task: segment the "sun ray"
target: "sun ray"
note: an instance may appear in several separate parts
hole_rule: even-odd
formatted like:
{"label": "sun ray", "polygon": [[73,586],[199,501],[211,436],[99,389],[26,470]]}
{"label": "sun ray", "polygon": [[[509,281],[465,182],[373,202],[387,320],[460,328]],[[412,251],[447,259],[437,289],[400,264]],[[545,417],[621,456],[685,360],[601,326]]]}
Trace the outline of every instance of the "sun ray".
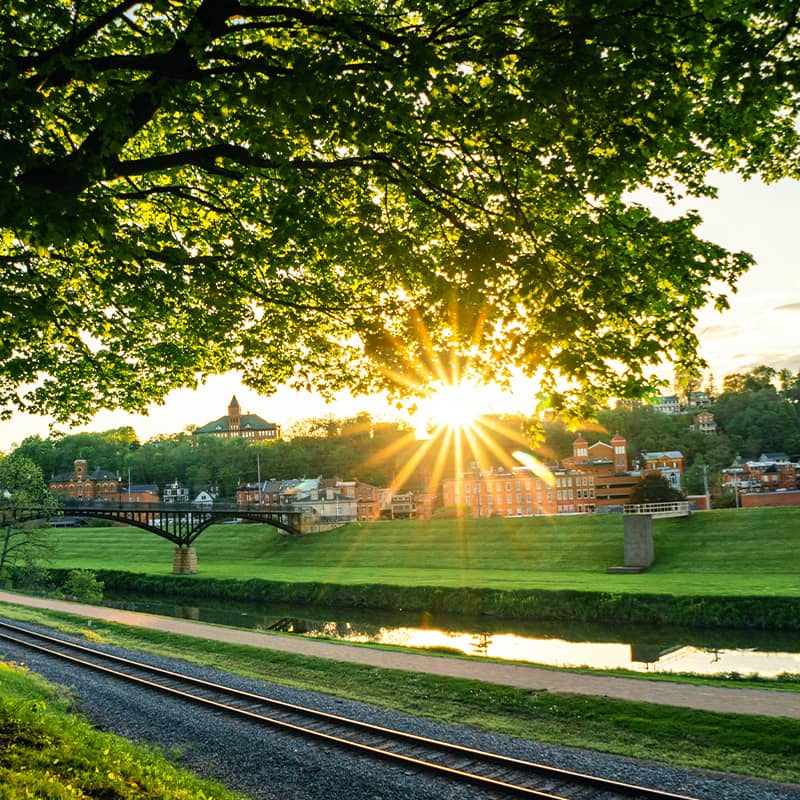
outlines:
{"label": "sun ray", "polygon": [[396,477],[392,480],[391,487],[394,493],[400,489],[413,473],[424,457],[433,445],[435,440],[430,439],[422,442],[400,471]]}
{"label": "sun ray", "polygon": [[552,472],[546,465],[531,454],[524,451],[517,450],[512,454],[519,462],[533,473],[536,477],[541,479],[549,485],[555,485],[555,477]]}

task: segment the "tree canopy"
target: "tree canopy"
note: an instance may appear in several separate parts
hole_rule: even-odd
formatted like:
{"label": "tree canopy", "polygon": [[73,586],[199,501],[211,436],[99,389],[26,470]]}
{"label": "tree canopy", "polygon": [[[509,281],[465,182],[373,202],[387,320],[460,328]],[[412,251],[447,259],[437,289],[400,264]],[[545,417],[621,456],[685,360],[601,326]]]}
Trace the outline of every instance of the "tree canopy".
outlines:
{"label": "tree canopy", "polygon": [[798,3],[784,0],[571,0],[561,3],[500,0],[329,0],[267,4],[237,0],[10,0],[0,18],[0,265],[0,405],[79,420],[106,406],[136,410],[212,373],[239,369],[248,385],[267,394],[283,382],[320,391],[409,391],[434,377],[503,379],[510,369],[570,378],[597,397],[641,394],[649,366],[666,357],[688,367],[696,361],[695,312],[711,300],[724,307],[724,292],[752,261],[698,237],[695,212],[660,220],[630,194],[643,187],[666,197],[714,194],[707,177],[716,168],[772,179],[797,173]]}

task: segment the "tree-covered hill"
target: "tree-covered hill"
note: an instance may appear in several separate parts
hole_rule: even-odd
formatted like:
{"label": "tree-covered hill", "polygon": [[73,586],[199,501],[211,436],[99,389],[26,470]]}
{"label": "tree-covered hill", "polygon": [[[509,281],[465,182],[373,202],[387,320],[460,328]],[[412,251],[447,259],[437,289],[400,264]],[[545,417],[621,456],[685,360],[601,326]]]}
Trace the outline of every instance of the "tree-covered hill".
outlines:
{"label": "tree-covered hill", "polygon": [[530,449],[546,462],[555,463],[572,452],[572,442],[579,431],[590,441],[606,440],[616,432],[626,437],[631,458],[644,450],[680,450],[686,457],[685,489],[690,492],[702,492],[704,464],[712,478],[736,458],[758,458],[764,451],[800,455],[800,375],[785,377],[776,387],[768,368],[759,367],[745,375],[725,377],[724,388],[708,408],[714,415],[719,430],[711,435],[690,429],[698,408],[682,414],[665,415],[648,406],[600,410],[595,421],[569,424],[559,420],[538,424],[534,418],[486,416],[478,420],[473,431],[462,433],[459,443],[451,433],[420,442],[409,427],[397,422],[378,422],[365,412],[349,418],[308,419],[293,426],[283,440],[260,443],[202,437],[194,448],[190,432],[165,435],[141,444],[132,428],[125,427],[103,432],[28,438],[15,450],[38,464],[45,477],[71,471],[75,458],[87,458],[91,468],[113,469],[126,479],[129,469],[133,482],[163,484],[178,479],[195,491],[216,485],[224,496],[232,496],[238,484],[263,479],[325,475],[402,488],[424,488],[475,462],[482,465],[514,465],[514,450]]}

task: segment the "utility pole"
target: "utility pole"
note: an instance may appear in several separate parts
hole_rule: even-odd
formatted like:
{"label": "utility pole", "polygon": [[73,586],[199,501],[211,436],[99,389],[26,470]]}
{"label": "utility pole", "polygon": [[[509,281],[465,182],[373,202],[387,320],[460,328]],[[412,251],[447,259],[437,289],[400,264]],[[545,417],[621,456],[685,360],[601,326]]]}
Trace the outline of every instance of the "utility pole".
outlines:
{"label": "utility pole", "polygon": [[261,481],[260,458],[260,454],[261,453],[257,452],[257,470],[258,492],[257,498],[258,497],[257,503],[260,507],[262,504],[262,485]]}
{"label": "utility pole", "polygon": [[711,505],[710,496],[708,482],[708,468],[707,464],[703,464],[704,484],[705,493],[706,501],[706,510],[711,510]]}

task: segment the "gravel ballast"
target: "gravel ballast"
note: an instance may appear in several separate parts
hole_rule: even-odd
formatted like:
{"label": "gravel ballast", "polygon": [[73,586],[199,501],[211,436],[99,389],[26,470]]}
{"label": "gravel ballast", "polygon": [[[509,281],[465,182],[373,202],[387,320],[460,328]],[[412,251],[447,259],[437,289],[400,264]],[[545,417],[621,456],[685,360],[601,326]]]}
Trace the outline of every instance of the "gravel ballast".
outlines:
{"label": "gravel ballast", "polygon": [[[475,800],[492,796],[474,787],[458,785],[329,746],[319,746],[256,724],[229,718],[118,680],[100,675],[0,640],[0,659],[21,663],[53,682],[66,686],[80,699],[80,709],[96,727],[127,738],[162,746],[178,765],[259,800],[440,800],[444,798]],[[800,789],[745,778],[678,769],[654,763],[605,755],[590,751],[514,739],[463,728],[439,724],[321,693],[302,692],[278,685],[254,681],[180,661],[103,646],[103,650],[135,658],[160,667],[185,672],[210,681],[411,732],[573,770],[601,775],[625,782],[658,787],[665,790],[699,798],[734,800],[800,800]],[[51,631],[32,625],[22,625],[37,630]]]}

